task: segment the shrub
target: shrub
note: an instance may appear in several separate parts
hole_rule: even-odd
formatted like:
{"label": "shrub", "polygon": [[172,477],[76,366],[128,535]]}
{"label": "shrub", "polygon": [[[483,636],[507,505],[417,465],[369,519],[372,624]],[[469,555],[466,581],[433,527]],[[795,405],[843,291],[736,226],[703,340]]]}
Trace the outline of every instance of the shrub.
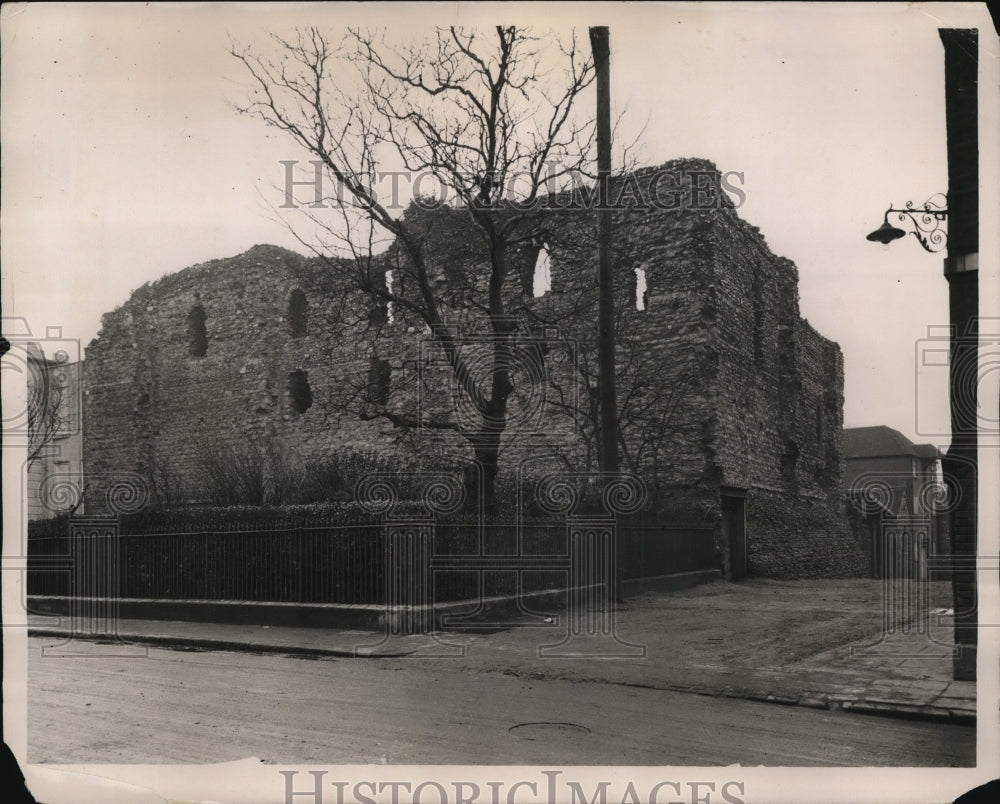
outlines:
{"label": "shrub", "polygon": [[258,436],[248,436],[236,445],[216,444],[205,453],[200,462],[199,473],[202,487],[213,505],[222,506],[280,504],[287,480],[288,469],[272,439]]}
{"label": "shrub", "polygon": [[68,535],[68,530],[69,514],[61,514],[52,518],[29,521],[28,526],[28,535],[29,541],[36,539],[49,539]]}

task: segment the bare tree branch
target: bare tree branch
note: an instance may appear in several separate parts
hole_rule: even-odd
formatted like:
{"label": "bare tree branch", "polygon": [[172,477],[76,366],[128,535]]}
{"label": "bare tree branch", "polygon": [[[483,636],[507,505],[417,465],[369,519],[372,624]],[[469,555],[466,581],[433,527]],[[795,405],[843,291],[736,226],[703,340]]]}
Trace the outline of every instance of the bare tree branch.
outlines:
{"label": "bare tree branch", "polygon": [[[252,84],[250,100],[238,109],[285,133],[294,144],[320,163],[337,191],[329,199],[335,223],[316,212],[324,203],[303,212],[316,235],[300,238],[351,291],[408,322],[419,321],[439,348],[461,394],[480,413],[478,425],[441,416],[420,419],[402,402],[372,406],[359,382],[345,388],[333,403],[366,419],[382,418],[399,428],[423,427],[458,432],[471,445],[486,474],[486,505],[492,505],[500,442],[507,425],[509,399],[515,390],[514,364],[518,328],[531,327],[522,305],[509,289],[511,266],[523,244],[538,239],[539,217],[518,213],[518,209],[563,188],[570,178],[587,172],[592,155],[593,123],[590,114],[580,114],[577,101],[594,80],[593,65],[574,37],[566,44],[513,27],[498,26],[487,36],[457,27],[437,30],[432,38],[415,45],[391,44],[380,31],[349,30],[337,44],[316,28],[303,29],[290,38],[271,36],[272,55],[233,45],[230,53],[244,65]],[[398,216],[375,189],[393,164],[431,180],[452,198],[462,240],[478,243],[476,255],[449,253],[432,231],[440,224],[410,210]],[[363,325],[358,307],[351,320],[340,309],[329,325],[343,329],[353,326],[371,356],[384,347],[383,329],[399,324]],[[478,330],[487,333],[492,354],[488,372],[471,364],[460,333]],[[541,64],[558,51],[560,68],[545,72]],[[386,251],[377,251],[384,241],[379,231],[392,243]]]}

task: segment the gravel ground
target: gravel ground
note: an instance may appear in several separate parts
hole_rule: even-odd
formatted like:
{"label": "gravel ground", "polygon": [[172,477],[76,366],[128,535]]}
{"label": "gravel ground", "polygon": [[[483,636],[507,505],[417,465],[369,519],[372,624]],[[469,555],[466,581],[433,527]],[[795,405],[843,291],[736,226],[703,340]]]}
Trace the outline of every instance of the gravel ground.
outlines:
{"label": "gravel ground", "polygon": [[[783,666],[797,662],[814,654],[871,636],[875,637],[881,632],[887,593],[881,581],[866,579],[778,581],[761,579],[735,583],[719,581],[670,594],[648,594],[629,599],[618,617],[621,632],[627,636],[632,622],[642,619],[646,625],[644,632],[659,631],[669,636],[674,649],[692,663],[708,660],[736,665]],[[930,608],[951,608],[951,585],[947,581],[927,584]],[[649,629],[656,622],[661,628]]]}

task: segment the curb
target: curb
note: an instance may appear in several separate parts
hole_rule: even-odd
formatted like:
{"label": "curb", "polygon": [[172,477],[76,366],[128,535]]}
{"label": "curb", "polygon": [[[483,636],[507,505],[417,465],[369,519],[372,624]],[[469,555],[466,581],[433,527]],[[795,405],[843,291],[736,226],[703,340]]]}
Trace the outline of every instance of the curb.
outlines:
{"label": "curb", "polygon": [[885,702],[874,703],[863,699],[852,700],[836,693],[813,693],[796,696],[783,695],[729,687],[714,687],[673,684],[639,684],[628,682],[604,681],[633,687],[686,693],[718,698],[732,698],[788,706],[796,706],[821,710],[934,722],[946,722],[958,725],[976,727],[977,717],[975,713],[951,708],[903,703]]}
{"label": "curb", "polygon": [[921,706],[910,704],[889,704],[860,701],[858,702],[845,702],[842,707],[845,711],[854,712],[861,714],[938,722],[948,722],[959,725],[976,727],[977,721],[977,715],[966,711],[932,706]]}
{"label": "curb", "polygon": [[291,645],[283,645],[191,637],[170,637],[140,634],[76,634],[68,630],[37,628],[28,628],[28,637],[50,637],[99,643],[118,641],[129,644],[144,645],[178,650],[207,651],[213,650],[264,655],[281,655],[306,658],[396,658],[408,656],[417,652],[419,648],[406,651],[395,650],[379,651],[375,648],[370,649],[360,648],[353,650],[337,648],[315,648]]}
{"label": "curb", "polygon": [[[731,698],[787,706],[796,706],[820,710],[935,722],[974,727],[977,722],[976,712],[927,704],[921,705],[881,700],[876,703],[863,698],[852,699],[842,693],[814,691],[785,695],[742,687],[698,685],[663,682],[634,682],[582,676],[562,676],[561,679],[578,682],[603,683],[635,688],[692,694],[716,698]],[[518,677],[540,677],[508,666],[501,672]]]}

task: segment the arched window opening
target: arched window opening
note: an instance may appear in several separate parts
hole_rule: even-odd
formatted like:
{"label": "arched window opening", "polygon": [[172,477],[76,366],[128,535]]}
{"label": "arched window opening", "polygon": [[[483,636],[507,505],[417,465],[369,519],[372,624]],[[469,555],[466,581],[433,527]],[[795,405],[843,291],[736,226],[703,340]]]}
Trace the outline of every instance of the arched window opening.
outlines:
{"label": "arched window opening", "polygon": [[308,379],[307,371],[297,370],[289,374],[287,389],[290,396],[291,404],[294,411],[299,414],[303,414],[311,407],[313,399]]}
{"label": "arched window opening", "polygon": [[545,295],[551,288],[550,255],[544,243],[540,248],[535,262],[532,287],[533,297],[538,298]]}
{"label": "arched window opening", "polygon": [[308,300],[304,292],[297,288],[290,294],[288,306],[288,318],[290,333],[293,338],[297,338],[305,336],[308,330]]}
{"label": "arched window opening", "polygon": [[641,268],[634,269],[635,277],[635,297],[634,302],[636,311],[642,311],[646,310],[648,298],[647,282],[645,269]]}
{"label": "arched window opening", "polygon": [[189,313],[187,331],[190,355],[194,357],[204,357],[207,351],[206,312],[201,304],[196,304]]}

